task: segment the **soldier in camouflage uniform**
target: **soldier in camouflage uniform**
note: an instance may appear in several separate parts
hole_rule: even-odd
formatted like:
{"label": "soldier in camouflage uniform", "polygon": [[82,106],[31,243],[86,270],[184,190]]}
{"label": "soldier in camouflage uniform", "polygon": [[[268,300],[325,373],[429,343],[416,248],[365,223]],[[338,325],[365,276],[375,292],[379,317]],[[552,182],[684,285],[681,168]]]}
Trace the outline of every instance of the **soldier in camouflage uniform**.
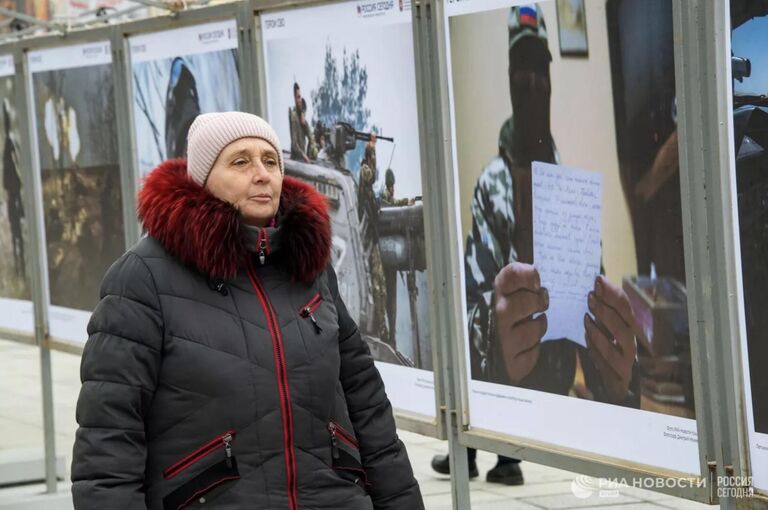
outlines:
{"label": "soldier in camouflage uniform", "polygon": [[[550,94],[549,64],[551,60],[544,21],[538,8],[522,6],[510,9],[509,20],[510,91],[514,115],[503,124],[499,139],[499,153],[484,169],[477,182],[471,206],[473,220],[472,229],[467,238],[465,261],[467,301],[473,377],[482,380],[514,385],[566,395],[573,385],[578,355],[584,371],[587,386],[597,400],[639,407],[638,379],[636,371],[634,335],[627,332],[635,323],[624,291],[600,276],[590,300],[599,297],[597,323],[586,321],[588,333],[596,326],[606,332],[605,324],[614,322],[603,310],[603,289],[609,298],[608,311],[619,310],[625,328],[611,335],[601,335],[627,342],[626,349],[619,347],[620,356],[614,356],[593,338],[586,349],[567,339],[536,343],[527,350],[532,355],[515,368],[514,356],[528,353],[506,349],[499,337],[497,315],[500,297],[496,295],[498,280],[510,275],[510,264],[523,263],[522,272],[534,275],[532,288],[538,284],[538,274],[532,266],[533,256],[531,185],[531,162],[560,163],[549,125]],[[548,303],[547,289],[528,289],[539,293],[541,306],[532,313],[544,312]],[[546,316],[532,320],[529,313],[527,329],[535,327],[532,323],[538,322],[541,338],[546,330]],[[506,326],[514,328],[523,320]],[[600,354],[597,365],[593,359]]]}
{"label": "soldier in camouflage uniform", "polygon": [[392,169],[387,169],[385,176],[385,189],[382,198],[382,203],[386,206],[406,206],[415,204],[415,200],[406,198],[400,199],[394,199],[394,193],[395,177]]}
{"label": "soldier in camouflage uniform", "polygon": [[370,133],[369,141],[366,144],[365,148],[364,165],[366,162],[373,172],[373,181],[375,182],[378,176],[377,173],[378,171],[376,149],[377,137],[376,133]]}
{"label": "soldier in camouflage uniform", "polygon": [[377,335],[383,341],[388,343],[394,347],[394,340],[390,337],[386,321],[386,283],[379,244],[378,221],[378,205],[373,188],[376,178],[376,134],[371,134],[370,140],[366,145],[364,158],[359,172],[358,210],[359,218],[367,217],[366,229],[364,236],[365,245],[369,251],[369,265],[371,289],[373,300],[373,311],[372,332]]}
{"label": "soldier in camouflage uniform", "polygon": [[11,107],[9,99],[3,99],[3,108],[5,135],[3,154],[3,185],[7,198],[7,212],[11,233],[11,250],[13,254],[15,272],[17,277],[25,277],[25,268],[24,245],[22,234],[22,221],[24,217],[24,211],[22,197],[22,183],[18,171],[18,154],[15,140],[12,135],[11,122]]}
{"label": "soldier in camouflage uniform", "polygon": [[294,83],[294,107],[289,109],[289,120],[291,143],[291,159],[308,163],[317,157],[317,151],[311,128],[305,117],[306,107],[306,102],[302,97],[298,83]]}
{"label": "soldier in camouflage uniform", "polygon": [[[567,395],[573,386],[578,357],[582,365],[587,386],[595,400],[639,407],[639,382],[631,307],[623,290],[599,276],[588,300],[589,308],[596,318],[584,317],[588,349],[566,339],[541,342],[547,328],[548,290],[541,287],[539,274],[533,266],[532,201],[531,164],[535,161],[559,164],[559,156],[549,126],[551,89],[549,66],[551,60],[545,23],[538,6],[521,6],[510,9],[508,21],[509,49],[509,83],[513,114],[501,127],[498,144],[499,153],[483,170],[476,184],[471,205],[472,226],[466,242],[465,265],[470,360],[473,379]],[[500,456],[498,465],[488,473],[488,480],[511,484],[523,483],[519,466]],[[447,457],[435,457],[433,467],[442,473]],[[470,469],[475,468],[474,452],[470,450]]]}
{"label": "soldier in camouflage uniform", "polygon": [[[397,308],[397,270],[393,269],[385,269],[384,272],[386,284],[386,310],[388,321],[390,337],[390,343],[394,348],[396,343],[395,337]],[[382,206],[387,207],[392,207],[409,206],[414,204],[416,200],[406,198],[396,199],[394,190],[395,180],[394,172],[388,168],[385,174],[385,188],[382,198]],[[409,277],[414,278],[411,274]]]}

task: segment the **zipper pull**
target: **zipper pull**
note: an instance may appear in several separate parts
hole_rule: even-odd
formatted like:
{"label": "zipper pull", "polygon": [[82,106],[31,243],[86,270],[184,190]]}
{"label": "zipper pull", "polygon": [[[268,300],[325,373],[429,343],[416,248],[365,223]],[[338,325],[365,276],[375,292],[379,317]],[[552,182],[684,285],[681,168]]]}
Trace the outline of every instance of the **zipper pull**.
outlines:
{"label": "zipper pull", "polygon": [[309,317],[312,322],[314,326],[316,331],[318,334],[322,332],[322,328],[319,325],[314,316],[312,310],[311,312],[311,308],[308,307],[304,309],[304,313],[305,317]]}
{"label": "zipper pull", "polygon": [[262,239],[260,243],[258,255],[259,257],[260,264],[263,265],[265,264],[265,256],[266,240]]}
{"label": "zipper pull", "polygon": [[231,443],[233,438],[231,434],[227,434],[222,438],[225,448],[225,452],[227,467],[231,469],[232,467],[232,452]]}
{"label": "zipper pull", "polygon": [[336,426],[332,422],[328,424],[328,428],[331,432],[332,454],[333,459],[339,459],[339,452],[336,435]]}

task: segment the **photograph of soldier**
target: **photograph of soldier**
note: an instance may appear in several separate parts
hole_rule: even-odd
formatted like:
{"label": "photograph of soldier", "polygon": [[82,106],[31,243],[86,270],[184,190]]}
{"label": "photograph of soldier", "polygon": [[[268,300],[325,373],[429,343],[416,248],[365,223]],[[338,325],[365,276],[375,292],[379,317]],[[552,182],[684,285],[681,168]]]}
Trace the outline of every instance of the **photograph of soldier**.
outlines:
{"label": "photograph of soldier", "polygon": [[[566,61],[558,53],[557,31],[548,31],[547,21],[556,19],[556,2],[552,1],[451,17],[450,26],[460,201],[465,248],[465,277],[471,378],[473,379],[693,418],[692,387],[685,302],[677,303],[683,312],[664,324],[654,309],[654,298],[672,300],[665,294],[667,287],[684,292],[685,272],[669,271],[659,259],[683,258],[680,200],[676,139],[669,130],[650,134],[657,142],[634,153],[633,164],[636,174],[628,175],[626,160],[629,149],[622,137],[639,120],[629,119],[630,128],[614,123],[618,109],[625,109],[625,95],[610,92],[629,77],[620,75],[627,63],[615,54],[634,42],[635,57],[633,72],[674,85],[674,73],[660,77],[640,68],[646,60],[637,57],[644,33],[630,32],[609,47],[609,23],[590,23],[591,52],[585,59]],[[542,288],[533,248],[532,165],[535,161],[603,172],[603,226],[601,272],[584,301],[589,311],[583,318],[583,338],[542,340],[553,317],[548,316],[550,289]],[[634,202],[657,198],[656,191],[669,185],[678,202],[664,202],[668,230],[663,234],[635,215]],[[585,7],[587,17],[605,19],[606,11],[617,14],[612,23],[618,27],[629,18],[621,8],[628,4],[642,11],[641,1],[587,0]],[[671,24],[652,48],[658,61],[672,56]],[[639,252],[649,252],[644,243],[654,243],[656,235],[668,235],[665,256],[652,250],[647,259],[639,259]],[[636,117],[652,117],[662,105],[635,100]],[[655,319],[650,328],[638,316],[646,317],[646,312]],[[660,351],[663,344],[674,344],[676,350]],[[461,76],[475,76],[470,87]],[[656,102],[667,99],[656,94]],[[651,189],[646,197],[639,191]],[[615,11],[610,4],[622,4]],[[653,337],[652,349],[646,337]]]}
{"label": "photograph of soldier", "polygon": [[289,111],[289,118],[291,137],[291,158],[295,160],[303,161],[308,163],[311,160],[317,159],[317,150],[310,126],[305,117],[307,107],[306,102],[301,95],[301,90],[298,83],[294,83],[293,89],[294,97],[294,105]]}
{"label": "photograph of soldier", "polygon": [[743,0],[731,0],[731,6],[734,94],[733,98],[736,166],[736,184],[738,196],[738,224],[740,239],[742,278],[748,360],[744,363],[748,368],[754,427],[756,432],[768,435],[768,380],[763,372],[768,362],[768,316],[765,312],[768,300],[768,203],[768,102],[768,3]]}
{"label": "photograph of soldier", "polygon": [[387,289],[381,256],[378,218],[379,212],[379,205],[374,190],[377,172],[376,159],[376,143],[377,137],[375,133],[371,133],[365,147],[364,156],[360,169],[358,187],[358,218],[364,225],[364,240],[370,248],[368,259],[368,264],[373,302],[373,320],[372,331],[377,334],[379,338],[396,348],[396,343],[389,333],[386,318]]}
{"label": "photograph of soldier", "polygon": [[[384,270],[384,277],[386,284],[385,297],[386,295],[386,304],[387,326],[389,330],[390,339],[389,342],[391,346],[396,346],[396,339],[394,333],[396,329],[397,317],[397,285],[398,271],[393,268],[388,268]],[[391,168],[387,168],[385,175],[385,187],[381,201],[381,207],[394,207],[411,206],[415,204],[415,198],[396,198],[395,191],[395,175]],[[411,271],[406,275],[409,292],[415,288],[415,276]]]}
{"label": "photograph of soldier", "polygon": [[[307,180],[331,197],[334,247],[332,261],[339,275],[340,289],[353,316],[365,334],[374,358],[379,361],[432,370],[421,186],[420,162],[412,35],[409,23],[362,27],[352,26],[339,30],[266,40],[268,117],[281,138],[290,141],[290,152],[286,156],[286,174]],[[402,197],[394,198],[394,183],[396,175]],[[326,44],[318,46],[316,37],[322,37]],[[402,76],[402,80],[391,81],[391,76]]]}
{"label": "photograph of soldier", "polygon": [[197,114],[215,111],[234,111],[240,109],[240,89],[236,50],[222,50],[202,54],[178,56],[133,64],[133,102],[137,147],[140,170],[143,176],[164,160],[186,156],[186,138],[189,127]]}
{"label": "photograph of soldier", "polygon": [[2,167],[2,188],[0,188],[0,298],[30,299],[30,292],[26,270],[25,246],[27,225],[22,196],[22,182],[19,163],[18,134],[14,104],[13,76],[0,78],[0,102],[2,102],[3,130],[0,134],[3,154]]}
{"label": "photograph of soldier", "polygon": [[110,65],[92,66],[34,73],[32,77],[39,156],[42,174],[43,209],[50,295],[52,305],[86,311],[92,310],[99,298],[99,289],[104,273],[125,249],[121,191],[112,70]]}

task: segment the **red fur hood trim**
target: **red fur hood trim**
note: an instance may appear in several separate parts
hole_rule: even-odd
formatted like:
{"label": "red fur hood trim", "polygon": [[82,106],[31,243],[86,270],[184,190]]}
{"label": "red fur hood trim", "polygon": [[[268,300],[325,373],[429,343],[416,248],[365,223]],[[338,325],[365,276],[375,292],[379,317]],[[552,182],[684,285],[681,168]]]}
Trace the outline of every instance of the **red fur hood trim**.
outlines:
{"label": "red fur hood trim", "polygon": [[[249,249],[239,213],[233,206],[217,198],[187,176],[186,160],[171,160],[160,165],[147,176],[143,187],[138,195],[138,215],[149,235],[159,241],[171,255],[214,280],[228,280],[234,278],[252,254]],[[320,275],[330,261],[331,245],[331,229],[327,200],[310,185],[294,178],[284,177],[277,223],[280,241],[277,249],[283,256],[274,257],[295,281],[310,283]]]}

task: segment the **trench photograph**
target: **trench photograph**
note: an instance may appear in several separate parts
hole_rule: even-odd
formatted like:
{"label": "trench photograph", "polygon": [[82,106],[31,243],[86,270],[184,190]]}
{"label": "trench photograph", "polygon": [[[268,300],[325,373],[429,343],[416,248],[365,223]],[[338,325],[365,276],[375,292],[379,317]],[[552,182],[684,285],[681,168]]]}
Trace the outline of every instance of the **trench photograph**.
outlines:
{"label": "trench photograph", "polygon": [[94,65],[58,70],[37,72],[32,75],[42,190],[48,274],[51,304],[61,307],[91,312],[99,299],[99,289],[102,277],[110,266],[125,251],[121,187],[112,70],[110,65]]}

